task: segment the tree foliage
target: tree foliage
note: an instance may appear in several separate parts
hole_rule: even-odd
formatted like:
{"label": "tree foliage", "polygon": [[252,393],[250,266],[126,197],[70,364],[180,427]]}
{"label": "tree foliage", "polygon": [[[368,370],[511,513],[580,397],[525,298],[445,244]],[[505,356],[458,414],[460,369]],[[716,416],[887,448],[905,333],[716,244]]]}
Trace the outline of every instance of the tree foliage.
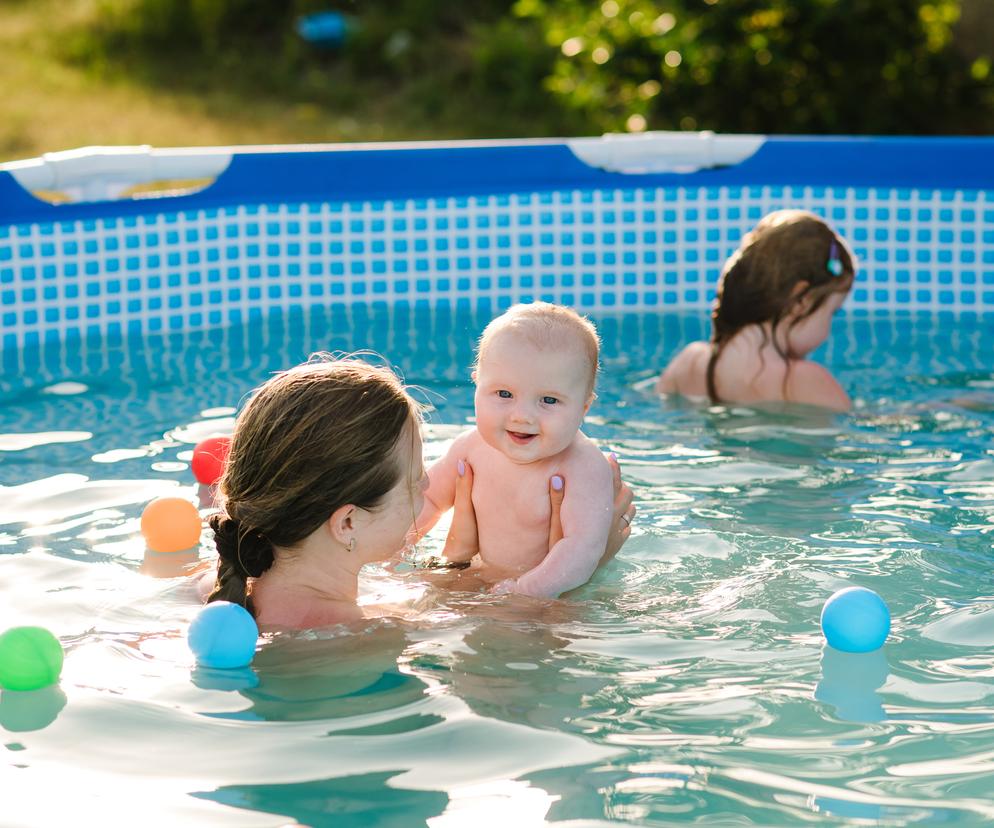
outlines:
{"label": "tree foliage", "polygon": [[[113,48],[164,49],[219,59],[228,69],[248,57],[271,68],[264,73],[267,87],[321,103],[321,76],[347,65],[355,77],[387,83],[427,117],[466,123],[462,134],[546,134],[658,129],[710,129],[721,132],[910,134],[990,132],[994,127],[994,74],[990,73],[992,53],[968,56],[952,42],[962,0],[560,0],[482,0],[469,4],[438,0],[160,0],[99,0],[107,11],[102,33]],[[356,25],[344,51],[321,55],[294,36],[294,22],[300,15],[331,7],[349,15]],[[345,97],[328,93],[327,106],[339,105]]]}
{"label": "tree foliage", "polygon": [[982,131],[992,126],[991,89],[982,66],[972,66],[950,43],[959,10],[958,0],[714,0],[668,0],[662,3],[639,0],[518,0],[515,14],[541,23],[549,46],[559,53],[547,85],[571,107],[581,110],[598,129],[710,129],[726,132],[793,133],[917,133]]}

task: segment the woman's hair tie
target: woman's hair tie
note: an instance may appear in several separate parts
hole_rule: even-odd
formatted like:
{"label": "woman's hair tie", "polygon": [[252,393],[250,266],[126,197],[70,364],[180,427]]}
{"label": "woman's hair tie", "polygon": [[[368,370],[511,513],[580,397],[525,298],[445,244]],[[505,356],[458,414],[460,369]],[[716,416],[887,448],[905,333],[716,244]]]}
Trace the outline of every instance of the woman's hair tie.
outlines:
{"label": "woman's hair tie", "polygon": [[260,577],[273,563],[273,545],[261,532],[244,528],[240,521],[222,512],[211,516],[208,521],[214,533],[216,546],[220,557],[233,568],[234,572],[243,579]]}

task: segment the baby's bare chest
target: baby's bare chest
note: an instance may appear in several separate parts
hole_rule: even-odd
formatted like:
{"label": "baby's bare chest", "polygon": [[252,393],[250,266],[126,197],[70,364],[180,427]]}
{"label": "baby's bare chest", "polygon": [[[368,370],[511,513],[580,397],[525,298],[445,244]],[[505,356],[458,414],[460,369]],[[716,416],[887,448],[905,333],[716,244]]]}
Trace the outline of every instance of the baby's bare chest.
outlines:
{"label": "baby's bare chest", "polygon": [[481,531],[495,531],[532,533],[537,531],[543,537],[547,537],[551,509],[549,503],[547,475],[528,469],[516,469],[506,470],[499,468],[478,468],[474,466],[473,501]]}

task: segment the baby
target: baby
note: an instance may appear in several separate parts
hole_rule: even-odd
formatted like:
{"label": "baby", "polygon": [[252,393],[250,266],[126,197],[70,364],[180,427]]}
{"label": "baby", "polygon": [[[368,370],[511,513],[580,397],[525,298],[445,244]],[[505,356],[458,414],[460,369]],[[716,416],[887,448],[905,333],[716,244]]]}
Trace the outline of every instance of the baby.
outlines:
{"label": "baby", "polygon": [[693,342],[670,362],[655,387],[661,393],[708,399],[713,403],[795,402],[841,411],[850,410],[850,398],[826,368],[806,358],[829,336],[832,318],[850,292],[855,276],[854,261],[845,243],[824,221],[812,213],[799,210],[781,210],[768,214],[745,237],[722,271],[713,308],[711,342]]}
{"label": "baby", "polygon": [[[602,556],[612,521],[613,486],[611,465],[595,444],[578,430],[592,402],[598,364],[599,342],[594,325],[568,308],[546,303],[516,305],[488,325],[481,336],[474,373],[476,427],[457,438],[445,455],[430,468],[424,507],[416,523],[416,534],[423,535],[454,502],[457,475],[465,474],[467,463],[473,471],[472,499],[478,528],[479,551],[484,577],[499,582],[496,591],[512,591],[538,597],[555,597],[588,581]],[[550,506],[547,486],[552,475],[563,475],[570,482],[561,507],[562,538],[549,549]],[[476,550],[470,549],[453,554],[447,550],[450,560],[468,560]]]}

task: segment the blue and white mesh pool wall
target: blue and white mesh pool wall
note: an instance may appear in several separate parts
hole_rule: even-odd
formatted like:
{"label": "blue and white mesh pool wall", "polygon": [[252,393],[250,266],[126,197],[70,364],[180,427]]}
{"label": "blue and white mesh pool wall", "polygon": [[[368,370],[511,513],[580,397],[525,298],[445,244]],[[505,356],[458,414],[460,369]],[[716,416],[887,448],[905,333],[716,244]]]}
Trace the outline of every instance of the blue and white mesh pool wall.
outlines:
{"label": "blue and white mesh pool wall", "polygon": [[[541,299],[573,305],[583,311],[703,308],[710,302],[721,265],[747,230],[768,210],[801,207],[823,215],[849,240],[862,265],[848,307],[855,310],[994,311],[994,138],[854,138],[723,136],[679,133],[548,141],[510,141],[194,150],[98,149],[0,165],[0,307],[3,351],[88,336],[197,330],[242,323],[273,309],[369,305],[500,309],[518,301]],[[138,179],[217,176],[199,193],[97,201],[99,187],[113,192],[135,171]],[[62,189],[88,200],[56,205],[36,198],[30,191]]]}

